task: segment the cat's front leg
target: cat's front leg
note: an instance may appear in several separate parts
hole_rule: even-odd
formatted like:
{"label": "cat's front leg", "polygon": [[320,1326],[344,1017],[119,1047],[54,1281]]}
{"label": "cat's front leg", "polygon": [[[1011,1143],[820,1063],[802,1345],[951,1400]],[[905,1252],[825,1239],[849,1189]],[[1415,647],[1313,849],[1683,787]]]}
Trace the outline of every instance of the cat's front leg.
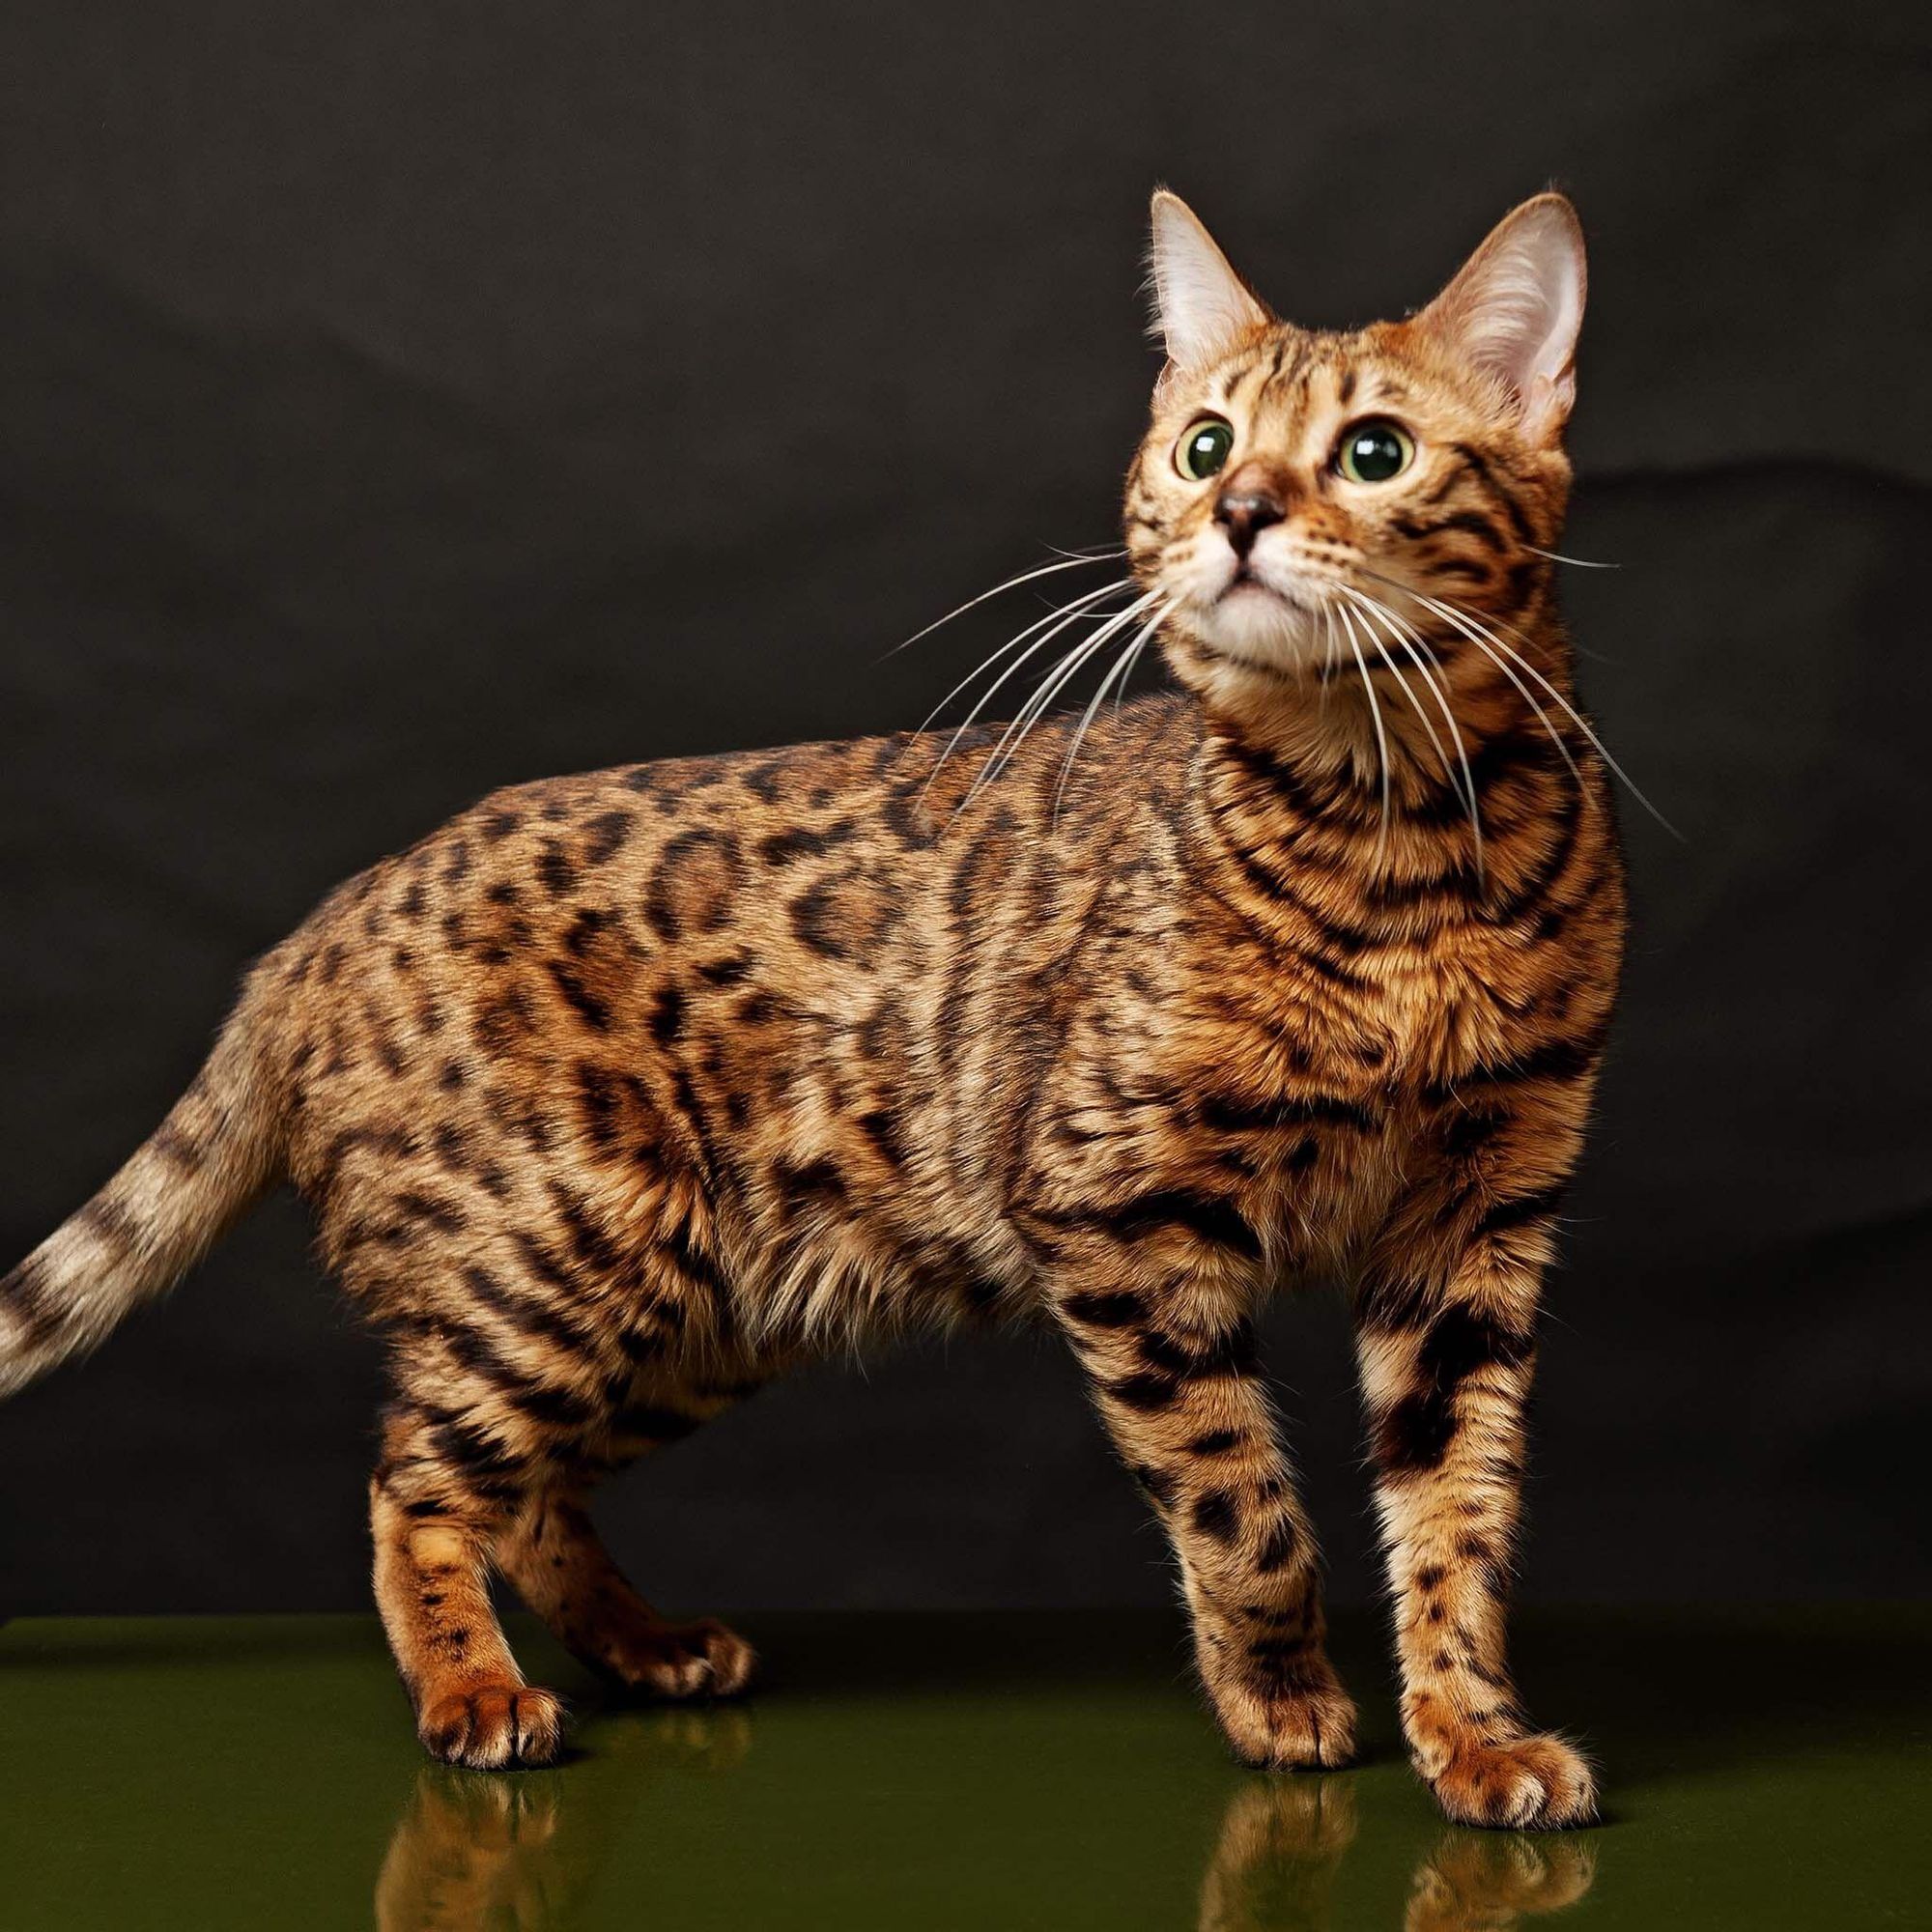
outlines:
{"label": "cat's front leg", "polygon": [[1109,1281],[1085,1274],[1063,1280],[1053,1299],[1057,1314],[1091,1379],[1097,1406],[1130,1471],[1160,1514],[1179,1561],[1201,1675],[1225,1733],[1244,1762],[1273,1768],[1332,1767],[1353,1754],[1355,1712],[1326,1658],[1317,1548],[1276,1435],[1272,1409],[1256,1363],[1253,1331],[1245,1317],[1178,1281],[1170,1291],[1123,1288],[1117,1273]]}
{"label": "cat's front leg", "polygon": [[1383,1538],[1395,1600],[1404,1727],[1415,1766],[1452,1821],[1489,1827],[1553,1828],[1587,1823],[1597,1811],[1594,1774],[1574,1746],[1528,1723],[1515,1691],[1506,1654],[1506,1587],[1519,1511],[1541,1274],[1548,1260],[1556,1186],[1548,1173],[1514,1172],[1505,1159],[1478,1179],[1451,1170],[1398,1215],[1371,1264],[1358,1302],[1358,1345]]}

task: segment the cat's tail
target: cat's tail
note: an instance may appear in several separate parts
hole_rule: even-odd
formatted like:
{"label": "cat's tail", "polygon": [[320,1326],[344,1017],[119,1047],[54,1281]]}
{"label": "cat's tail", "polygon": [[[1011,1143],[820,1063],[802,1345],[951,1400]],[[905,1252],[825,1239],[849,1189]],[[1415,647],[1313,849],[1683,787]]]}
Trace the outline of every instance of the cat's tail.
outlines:
{"label": "cat's tail", "polygon": [[153,1135],[99,1192],[0,1282],[0,1398],[23,1387],[70,1356],[95,1348],[139,1302],[164,1293],[277,1178],[282,1169],[282,1084],[270,1070],[270,1027],[259,980],[247,987],[200,1073]]}

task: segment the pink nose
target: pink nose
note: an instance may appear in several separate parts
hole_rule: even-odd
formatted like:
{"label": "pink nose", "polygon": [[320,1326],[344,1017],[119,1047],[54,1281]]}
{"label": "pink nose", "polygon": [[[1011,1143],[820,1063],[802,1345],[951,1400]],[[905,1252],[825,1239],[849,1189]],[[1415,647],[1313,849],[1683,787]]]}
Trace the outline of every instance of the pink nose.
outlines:
{"label": "pink nose", "polygon": [[1286,507],[1277,496],[1264,490],[1248,489],[1237,492],[1225,490],[1216,499],[1213,519],[1224,527],[1229,542],[1236,556],[1246,559],[1261,529],[1285,521]]}

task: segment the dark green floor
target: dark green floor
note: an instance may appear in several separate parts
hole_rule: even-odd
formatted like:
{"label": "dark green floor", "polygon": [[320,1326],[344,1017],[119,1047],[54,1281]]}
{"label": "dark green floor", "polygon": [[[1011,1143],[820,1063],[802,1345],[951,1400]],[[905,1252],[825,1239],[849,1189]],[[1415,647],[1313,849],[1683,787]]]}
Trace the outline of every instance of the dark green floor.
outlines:
{"label": "dark green floor", "polygon": [[1326,1778],[1252,1776],[1230,1764],[1182,1676],[1174,1626],[1157,1618],[1072,1615],[985,1618],[748,1618],[770,1662],[770,1690],[749,1706],[699,1711],[611,1710],[527,1628],[517,1632],[527,1663],[582,1699],[577,1757],[563,1769],[495,1777],[423,1764],[372,1619],[23,1620],[0,1629],[0,1925],[36,1932],[73,1928],[622,1926],[651,1932],[777,1927],[1013,1928],[1505,1928],[1559,1911],[1566,1928],[1932,1926],[1932,1762],[1926,1610],[1861,1610],[1786,1615],[1570,1615],[1526,1619],[1520,1661],[1535,1707],[1587,1735],[1605,1768],[1608,1823],[1557,1839],[1446,1830],[1400,1759],[1377,1630],[1344,1620],[1337,1650],[1366,1713],[1366,1762]]}

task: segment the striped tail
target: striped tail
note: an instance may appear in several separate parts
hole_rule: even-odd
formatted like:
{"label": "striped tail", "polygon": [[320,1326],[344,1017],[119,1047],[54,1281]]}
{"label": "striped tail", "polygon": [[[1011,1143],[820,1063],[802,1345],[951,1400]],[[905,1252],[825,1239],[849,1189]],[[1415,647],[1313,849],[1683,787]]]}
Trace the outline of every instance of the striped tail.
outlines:
{"label": "striped tail", "polygon": [[100,1191],[0,1282],[0,1398],[16,1391],[72,1355],[97,1346],[139,1302],[164,1293],[279,1176],[281,1167],[281,1103],[276,1082],[266,1076],[264,1015],[252,991],[245,993],[202,1070],[155,1133]]}

